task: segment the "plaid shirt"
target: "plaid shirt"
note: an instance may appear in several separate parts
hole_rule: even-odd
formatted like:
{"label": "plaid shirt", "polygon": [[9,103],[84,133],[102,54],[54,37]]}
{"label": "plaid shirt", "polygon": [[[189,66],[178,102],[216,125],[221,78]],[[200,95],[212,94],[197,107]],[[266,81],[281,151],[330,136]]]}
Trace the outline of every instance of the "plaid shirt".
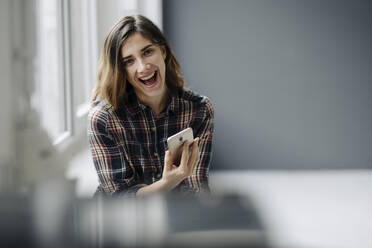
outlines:
{"label": "plaid shirt", "polygon": [[182,192],[196,193],[201,191],[209,191],[208,180],[208,175],[212,154],[212,143],[214,111],[210,100],[206,97],[198,95],[189,90],[182,90],[171,97],[170,103],[158,117],[154,117],[151,108],[141,103],[133,91],[128,95],[128,99],[118,110],[114,110],[112,106],[103,100],[93,102],[88,117],[89,124],[88,133],[90,148],[100,184],[97,190],[110,194],[118,194],[135,195],[140,188],[153,183],[161,179],[164,163],[165,152],[167,148],[167,138],[188,127],[192,127],[194,136],[199,138],[200,160],[193,175],[184,180],[176,189]]}

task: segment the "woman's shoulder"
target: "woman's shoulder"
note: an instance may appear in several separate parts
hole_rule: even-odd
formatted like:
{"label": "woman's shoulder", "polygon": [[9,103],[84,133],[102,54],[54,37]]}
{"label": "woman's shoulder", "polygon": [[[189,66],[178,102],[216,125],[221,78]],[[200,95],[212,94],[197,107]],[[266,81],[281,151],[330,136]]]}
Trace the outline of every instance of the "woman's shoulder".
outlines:
{"label": "woman's shoulder", "polygon": [[182,101],[191,102],[197,106],[198,108],[206,110],[209,114],[213,115],[214,111],[213,105],[209,97],[200,94],[190,89],[183,89],[181,93],[180,94],[180,99],[181,97]]}
{"label": "woman's shoulder", "polygon": [[106,122],[112,115],[114,111],[114,108],[108,103],[104,100],[98,100],[91,102],[89,111],[88,115],[88,119],[91,121],[95,121],[97,120]]}

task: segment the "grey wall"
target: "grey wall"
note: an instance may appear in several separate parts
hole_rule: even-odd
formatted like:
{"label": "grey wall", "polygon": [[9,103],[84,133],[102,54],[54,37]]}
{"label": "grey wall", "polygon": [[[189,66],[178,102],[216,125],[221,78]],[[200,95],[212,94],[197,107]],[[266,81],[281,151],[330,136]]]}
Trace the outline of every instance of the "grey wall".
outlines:
{"label": "grey wall", "polygon": [[297,1],[293,0],[265,1],[165,0],[164,5],[164,30],[182,67],[184,75],[190,87],[211,98],[215,108],[215,129],[213,169],[316,169],[339,168],[372,168],[372,1]]}

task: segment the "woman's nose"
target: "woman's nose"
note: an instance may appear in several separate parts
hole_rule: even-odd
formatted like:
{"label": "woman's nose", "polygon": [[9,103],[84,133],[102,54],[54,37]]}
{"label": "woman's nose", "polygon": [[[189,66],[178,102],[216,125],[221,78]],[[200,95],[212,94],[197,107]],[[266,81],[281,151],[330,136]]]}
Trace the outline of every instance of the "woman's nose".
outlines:
{"label": "woman's nose", "polygon": [[148,69],[148,65],[147,64],[144,60],[140,59],[142,60],[138,60],[138,72],[143,72],[147,70]]}

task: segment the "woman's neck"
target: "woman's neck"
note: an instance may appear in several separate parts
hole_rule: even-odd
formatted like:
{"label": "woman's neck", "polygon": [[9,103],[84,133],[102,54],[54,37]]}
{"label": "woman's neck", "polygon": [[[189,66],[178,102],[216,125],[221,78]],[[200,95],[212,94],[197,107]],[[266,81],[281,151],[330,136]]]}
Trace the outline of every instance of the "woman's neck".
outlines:
{"label": "woman's neck", "polygon": [[166,92],[165,93],[163,96],[147,98],[148,99],[141,99],[139,96],[139,100],[143,103],[151,108],[155,117],[159,115],[166,106],[168,104],[169,98],[169,94],[170,93]]}

